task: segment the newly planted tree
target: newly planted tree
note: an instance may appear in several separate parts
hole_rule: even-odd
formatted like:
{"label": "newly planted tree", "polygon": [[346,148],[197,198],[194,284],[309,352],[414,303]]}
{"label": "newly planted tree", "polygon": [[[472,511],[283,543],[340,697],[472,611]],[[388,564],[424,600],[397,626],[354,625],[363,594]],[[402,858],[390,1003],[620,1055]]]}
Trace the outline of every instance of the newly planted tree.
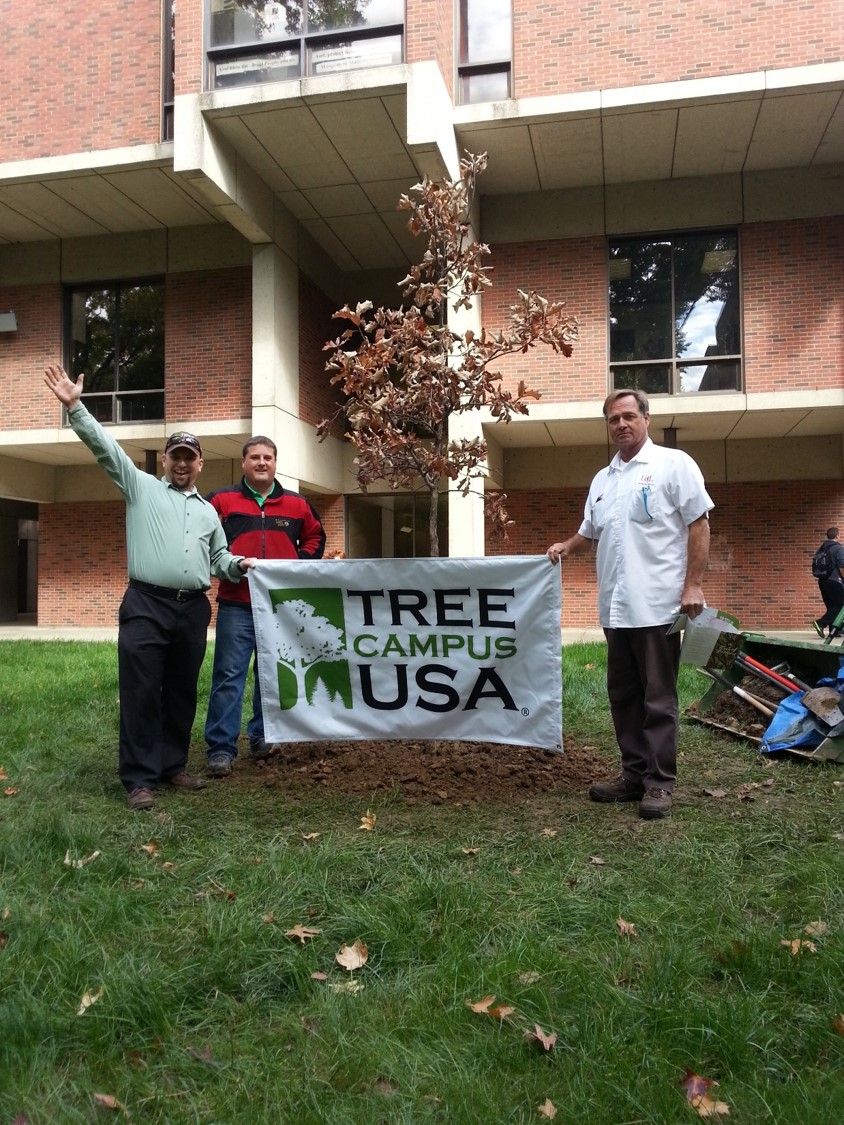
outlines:
{"label": "newly planted tree", "polygon": [[[318,424],[318,437],[323,440],[339,417],[356,449],[357,480],[363,492],[375,481],[386,480],[393,490],[426,490],[429,496],[430,555],[439,556],[437,517],[440,488],[448,480],[465,496],[484,475],[487,445],[482,436],[452,440],[449,435],[450,419],[465,412],[486,410],[498,422],[507,423],[514,414],[528,414],[527,400],[541,397],[520,381],[515,391],[506,389],[494,365],[504,357],[543,344],[565,357],[572,355],[572,342],[577,339],[577,320],[563,312],[563,302],[552,303],[532,290],[519,291],[505,330],[459,331],[449,324],[449,313],[471,308],[473,298],[491,284],[489,266],[483,263],[490,247],[471,238],[470,218],[478,177],[487,165],[486,155],[465,155],[458,180],[437,183],[426,178],[399,201],[399,208],[410,212],[409,229],[427,242],[421,260],[399,284],[404,299],[399,308],[374,308],[370,300],[342,308],[334,316],[349,323],[342,334],[324,347],[332,353],[325,367],[345,397],[335,413]],[[487,519],[507,536],[506,495],[498,492],[485,494]]]}

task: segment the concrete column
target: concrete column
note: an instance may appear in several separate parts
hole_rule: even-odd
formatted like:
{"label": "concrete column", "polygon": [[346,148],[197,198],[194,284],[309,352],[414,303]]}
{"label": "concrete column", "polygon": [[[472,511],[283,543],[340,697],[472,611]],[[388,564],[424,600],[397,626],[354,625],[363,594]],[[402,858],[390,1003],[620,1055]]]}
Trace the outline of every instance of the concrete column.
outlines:
{"label": "concrete column", "polygon": [[253,311],[252,342],[253,373],[252,390],[252,432],[270,437],[279,447],[277,475],[284,486],[295,490],[299,488],[300,461],[299,442],[300,427],[298,421],[299,395],[298,269],[294,260],[275,244],[265,244],[253,247],[252,307]]}
{"label": "concrete column", "polygon": [[[482,476],[477,481],[471,493],[465,497],[450,485],[448,495],[448,557],[483,557],[485,553],[483,492],[484,480]],[[472,411],[452,418],[449,433],[450,440],[470,439],[481,434],[481,422],[486,412]],[[481,327],[481,297],[477,295],[470,310],[461,308],[457,313],[449,308],[449,326],[458,334],[470,329],[479,334]]]}

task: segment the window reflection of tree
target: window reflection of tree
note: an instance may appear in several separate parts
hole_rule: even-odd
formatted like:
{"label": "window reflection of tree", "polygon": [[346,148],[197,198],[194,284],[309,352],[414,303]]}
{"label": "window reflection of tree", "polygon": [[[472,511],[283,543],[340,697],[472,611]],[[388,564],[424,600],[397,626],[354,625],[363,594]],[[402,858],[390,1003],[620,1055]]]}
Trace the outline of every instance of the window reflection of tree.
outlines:
{"label": "window reflection of tree", "polygon": [[234,5],[254,17],[256,39],[297,36],[310,31],[332,30],[358,26],[366,22],[365,9],[372,0],[307,0],[305,13],[301,0],[233,0]]}

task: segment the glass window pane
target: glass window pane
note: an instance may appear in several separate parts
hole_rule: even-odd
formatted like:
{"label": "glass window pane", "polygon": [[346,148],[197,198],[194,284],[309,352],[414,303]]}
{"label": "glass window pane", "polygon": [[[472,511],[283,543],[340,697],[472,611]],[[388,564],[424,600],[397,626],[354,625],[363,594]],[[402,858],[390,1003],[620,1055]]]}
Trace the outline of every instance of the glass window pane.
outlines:
{"label": "glass window pane", "polygon": [[644,365],[637,365],[613,367],[611,371],[613,389],[631,389],[638,388],[649,394],[668,394],[671,390],[671,365]]}
{"label": "glass window pane", "polygon": [[610,325],[610,361],[672,359],[671,278],[671,247],[669,241],[625,240],[610,244],[609,281]]}
{"label": "glass window pane", "polygon": [[70,329],[71,341],[70,374],[74,379],[81,373],[85,373],[85,389],[87,393],[114,390],[116,381],[115,320],[116,303],[114,290],[107,288],[76,289],[71,295],[70,310]]}
{"label": "glass window pane", "polygon": [[402,35],[394,35],[367,39],[355,39],[333,40],[329,43],[309,48],[309,73],[313,75],[396,64],[402,62]]}
{"label": "glass window pane", "polygon": [[118,402],[119,418],[121,422],[148,421],[155,421],[164,419],[164,394],[162,390],[152,393],[120,394],[116,396]]}
{"label": "glass window pane", "polygon": [[308,0],[308,32],[327,31],[377,26],[404,23],[404,0]]}
{"label": "glass window pane", "polygon": [[511,15],[512,0],[460,0],[460,61],[464,64],[475,64],[502,59],[510,59],[512,48]]}
{"label": "glass window pane", "polygon": [[463,104],[475,104],[479,103],[506,100],[510,97],[510,76],[509,68],[501,71],[472,74],[462,74],[461,79],[461,100]]}
{"label": "glass window pane", "polygon": [[677,358],[735,354],[740,353],[739,308],[739,291],[736,235],[731,233],[709,233],[674,238],[675,345]]}
{"label": "glass window pane", "polygon": [[119,292],[119,346],[118,390],[161,389],[164,384],[164,292],[161,284],[146,284],[121,288]]}
{"label": "glass window pane", "polygon": [[302,34],[303,29],[302,6],[301,0],[217,0],[211,0],[210,43],[211,47],[262,42],[267,40],[288,38]]}
{"label": "glass window pane", "polygon": [[682,393],[713,391],[733,391],[740,390],[741,366],[737,360],[719,360],[704,364],[689,364],[679,367],[680,389]]}
{"label": "glass window pane", "polygon": [[281,81],[301,77],[301,65],[300,52],[298,46],[294,49],[239,55],[235,57],[215,60],[212,65],[213,69],[212,85],[215,89],[226,88],[276,81]]}

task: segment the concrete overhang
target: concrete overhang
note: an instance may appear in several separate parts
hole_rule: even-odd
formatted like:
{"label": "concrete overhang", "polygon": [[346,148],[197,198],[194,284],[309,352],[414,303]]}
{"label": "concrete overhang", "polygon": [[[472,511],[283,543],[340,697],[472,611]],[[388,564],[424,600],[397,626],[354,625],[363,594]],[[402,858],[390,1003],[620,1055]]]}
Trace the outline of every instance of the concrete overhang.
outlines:
{"label": "concrete overhang", "polygon": [[582,188],[609,191],[620,185],[819,168],[844,163],[844,62],[679,82],[453,107],[437,63],[430,61],[177,97],[174,142],[0,164],[0,245],[220,223],[232,225],[251,242],[274,241],[279,202],[307,230],[340,270],[403,269],[420,254],[396,202],[424,173],[436,178],[455,174],[461,151],[488,152],[490,165],[478,185],[482,197],[522,196]]}

